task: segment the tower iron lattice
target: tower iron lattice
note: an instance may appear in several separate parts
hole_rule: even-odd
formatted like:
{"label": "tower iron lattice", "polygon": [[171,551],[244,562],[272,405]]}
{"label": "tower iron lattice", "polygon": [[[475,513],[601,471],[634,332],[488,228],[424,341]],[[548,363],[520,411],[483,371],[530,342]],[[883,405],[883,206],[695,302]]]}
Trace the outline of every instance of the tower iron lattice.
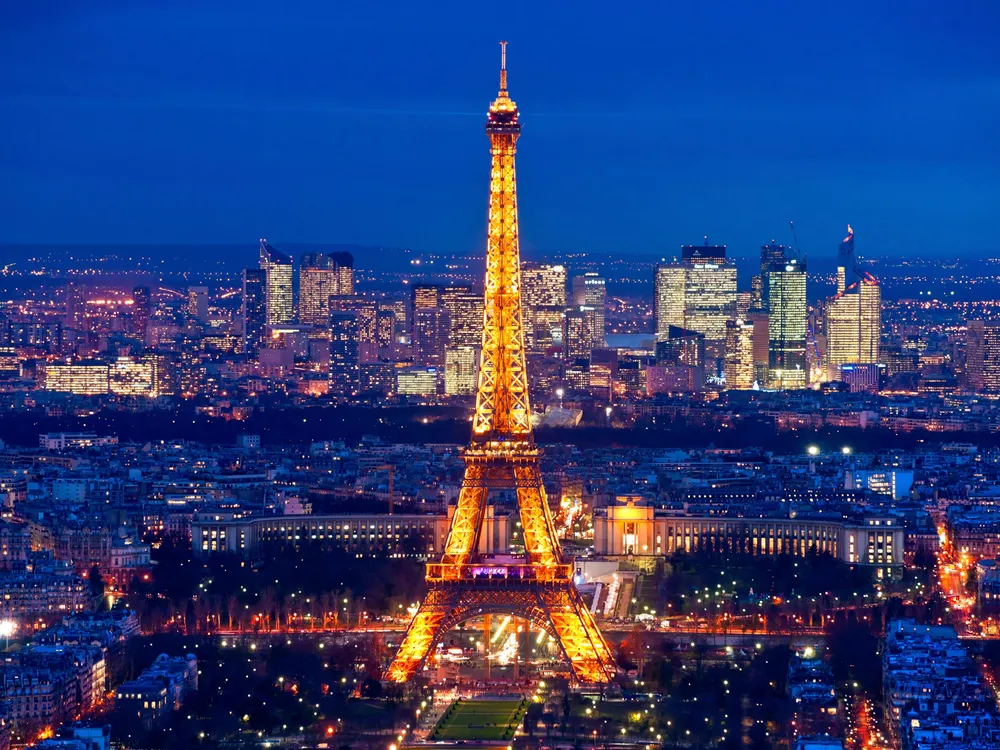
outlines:
{"label": "tower iron lattice", "polygon": [[[481,615],[506,614],[522,617],[550,634],[559,644],[577,680],[588,684],[609,682],[616,670],[612,652],[573,582],[573,565],[563,558],[544,490],[539,461],[542,452],[535,444],[531,427],[520,292],[520,268],[515,167],[516,142],[520,134],[519,112],[507,89],[506,42],[501,42],[502,53],[499,92],[489,108],[486,127],[492,153],[482,349],[471,445],[464,451],[465,475],[442,557],[426,566],[427,595],[421,603],[385,676],[389,682],[406,682],[422,669],[429,655],[448,630],[465,621]],[[508,489],[516,493],[526,557],[513,565],[483,557],[478,553],[489,493]]]}

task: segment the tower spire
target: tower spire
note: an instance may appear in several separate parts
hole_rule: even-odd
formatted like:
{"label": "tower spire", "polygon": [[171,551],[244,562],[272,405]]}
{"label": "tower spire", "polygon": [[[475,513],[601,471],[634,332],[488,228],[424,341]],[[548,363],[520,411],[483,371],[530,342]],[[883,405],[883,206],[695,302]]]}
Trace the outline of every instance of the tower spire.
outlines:
{"label": "tower spire", "polygon": [[500,84],[499,88],[501,93],[505,93],[507,89],[506,51],[507,41],[502,39],[499,43],[501,47],[501,59],[500,80]]}

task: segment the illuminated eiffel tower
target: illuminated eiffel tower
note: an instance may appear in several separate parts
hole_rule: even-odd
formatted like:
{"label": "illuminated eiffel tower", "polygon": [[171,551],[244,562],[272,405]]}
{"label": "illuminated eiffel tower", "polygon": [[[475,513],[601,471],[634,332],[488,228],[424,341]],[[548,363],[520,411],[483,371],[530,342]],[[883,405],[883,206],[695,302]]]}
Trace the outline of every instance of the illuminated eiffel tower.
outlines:
{"label": "illuminated eiffel tower", "polygon": [[[505,614],[523,618],[549,633],[560,644],[577,680],[587,683],[608,682],[615,673],[614,656],[572,581],[573,566],[563,559],[545,495],[539,462],[541,451],[535,446],[531,426],[521,313],[519,249],[515,170],[516,142],[520,134],[519,111],[507,92],[506,42],[501,42],[502,56],[499,93],[489,108],[486,127],[492,154],[485,291],[484,330],[471,446],[463,452],[467,469],[441,560],[427,564],[428,590],[385,676],[391,682],[405,682],[416,674],[445,633],[462,622],[481,615]],[[515,490],[527,557],[513,565],[480,557],[479,546],[490,491]]]}

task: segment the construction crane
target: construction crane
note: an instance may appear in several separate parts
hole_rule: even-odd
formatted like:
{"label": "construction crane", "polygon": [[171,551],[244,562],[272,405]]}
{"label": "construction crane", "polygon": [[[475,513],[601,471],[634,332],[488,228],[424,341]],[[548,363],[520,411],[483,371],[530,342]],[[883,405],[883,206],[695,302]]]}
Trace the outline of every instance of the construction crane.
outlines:
{"label": "construction crane", "polygon": [[799,241],[797,235],[794,225],[794,222],[790,219],[789,223],[793,238],[794,243],[792,249],[797,257],[801,256],[800,255]]}

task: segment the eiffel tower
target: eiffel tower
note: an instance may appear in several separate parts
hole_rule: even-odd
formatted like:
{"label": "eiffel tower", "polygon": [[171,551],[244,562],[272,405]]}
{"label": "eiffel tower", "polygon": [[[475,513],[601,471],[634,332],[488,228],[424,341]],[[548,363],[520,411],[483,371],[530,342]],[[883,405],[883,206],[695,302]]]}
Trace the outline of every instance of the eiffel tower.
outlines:
{"label": "eiffel tower", "polygon": [[[519,112],[507,91],[506,42],[501,42],[500,92],[489,108],[486,127],[492,153],[482,349],[471,446],[464,451],[465,475],[442,556],[427,565],[426,580],[429,588],[385,676],[389,682],[406,682],[422,669],[431,651],[448,630],[465,621],[481,615],[504,614],[517,616],[548,632],[558,642],[578,682],[605,683],[615,675],[614,656],[572,581],[573,565],[563,558],[545,495],[539,462],[541,454],[532,435],[521,313],[519,252],[515,168],[516,142],[520,133]],[[489,494],[502,489],[516,492],[526,555],[514,565],[480,557],[478,550]]]}

